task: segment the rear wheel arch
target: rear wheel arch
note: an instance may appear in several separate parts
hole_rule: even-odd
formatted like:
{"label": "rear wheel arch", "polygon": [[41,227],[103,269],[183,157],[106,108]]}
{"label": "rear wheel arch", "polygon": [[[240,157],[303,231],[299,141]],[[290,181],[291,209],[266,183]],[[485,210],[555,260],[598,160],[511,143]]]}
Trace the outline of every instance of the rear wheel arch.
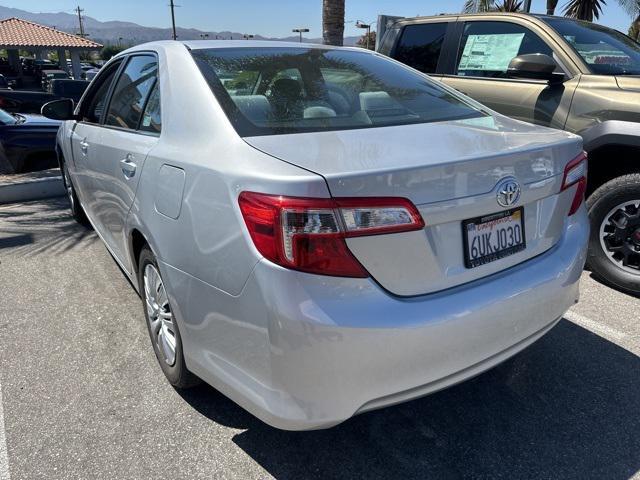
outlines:
{"label": "rear wheel arch", "polygon": [[59,167],[62,171],[64,160],[65,162],[64,154],[58,142],[56,140],[55,151]]}
{"label": "rear wheel arch", "polygon": [[587,198],[598,188],[608,182],[616,178],[626,175],[640,173],[640,145],[610,144],[606,144],[588,152],[588,177]]}
{"label": "rear wheel arch", "polygon": [[135,227],[130,234],[130,249],[131,263],[133,267],[135,273],[137,274],[139,267],[139,261],[140,255],[145,246],[152,250],[150,245],[143,233]]}

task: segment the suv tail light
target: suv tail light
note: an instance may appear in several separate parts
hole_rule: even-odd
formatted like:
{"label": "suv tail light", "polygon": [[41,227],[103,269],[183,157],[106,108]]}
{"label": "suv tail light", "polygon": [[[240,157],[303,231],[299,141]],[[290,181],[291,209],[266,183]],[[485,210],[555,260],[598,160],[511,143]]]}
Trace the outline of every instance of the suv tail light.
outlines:
{"label": "suv tail light", "polygon": [[564,171],[563,181],[561,191],[563,191],[577,183],[577,187],[568,216],[571,216],[577,211],[584,201],[587,183],[587,156],[586,152],[583,152],[567,164]]}
{"label": "suv tail light", "polygon": [[349,237],[405,232],[424,228],[424,221],[415,206],[408,199],[391,197],[379,198],[306,198],[277,196],[251,192],[242,192],[239,197],[240,208],[254,245],[263,256],[273,262],[284,267],[316,274],[364,278],[369,274],[348,249],[345,239]]}

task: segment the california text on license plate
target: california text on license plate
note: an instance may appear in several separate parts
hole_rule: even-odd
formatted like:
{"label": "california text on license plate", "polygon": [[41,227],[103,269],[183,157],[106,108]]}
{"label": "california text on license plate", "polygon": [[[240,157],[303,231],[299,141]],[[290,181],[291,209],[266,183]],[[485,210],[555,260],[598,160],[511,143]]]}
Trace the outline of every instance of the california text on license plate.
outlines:
{"label": "california text on license plate", "polygon": [[524,224],[524,207],[466,220],[462,222],[465,253],[465,267],[474,268],[516,253],[526,248]]}

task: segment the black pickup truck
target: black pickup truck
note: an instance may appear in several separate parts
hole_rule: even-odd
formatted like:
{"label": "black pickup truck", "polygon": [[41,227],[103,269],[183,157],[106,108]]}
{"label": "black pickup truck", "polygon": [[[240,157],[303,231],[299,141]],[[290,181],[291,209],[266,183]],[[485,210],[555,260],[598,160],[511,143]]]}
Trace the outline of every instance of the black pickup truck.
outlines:
{"label": "black pickup truck", "polygon": [[53,100],[59,99],[60,97],[46,92],[11,90],[0,90],[0,108],[10,113],[39,113],[43,104]]}
{"label": "black pickup truck", "polygon": [[63,81],[55,80],[56,84],[53,93],[37,91],[5,90],[0,90],[0,108],[10,113],[39,114],[42,106],[49,101],[65,98],[70,98],[77,102],[89,83],[88,81],[72,80],[67,80]]}

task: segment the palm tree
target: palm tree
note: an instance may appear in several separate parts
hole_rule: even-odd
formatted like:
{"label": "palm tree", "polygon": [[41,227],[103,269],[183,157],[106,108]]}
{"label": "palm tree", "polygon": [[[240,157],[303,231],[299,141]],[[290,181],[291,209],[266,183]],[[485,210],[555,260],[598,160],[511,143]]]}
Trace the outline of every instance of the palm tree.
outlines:
{"label": "palm tree", "polygon": [[629,36],[636,40],[640,41],[640,0],[618,0],[621,5],[628,13],[634,20],[631,25],[629,31]]}
{"label": "palm tree", "polygon": [[568,17],[592,22],[595,18],[597,20],[602,12],[602,7],[607,4],[605,0],[570,0],[566,5],[564,11],[565,16]]}
{"label": "palm tree", "polygon": [[502,4],[495,7],[496,10],[500,12],[519,12],[522,6],[522,1],[514,0],[503,0]]}
{"label": "palm tree", "polygon": [[467,13],[486,12],[493,10],[495,6],[495,0],[465,0],[463,9],[463,13]]}
{"label": "palm tree", "polygon": [[546,4],[547,14],[548,15],[553,15],[555,14],[555,10],[557,6],[559,0],[547,0]]}
{"label": "palm tree", "polygon": [[343,46],[345,9],[345,0],[323,0],[323,44]]}

